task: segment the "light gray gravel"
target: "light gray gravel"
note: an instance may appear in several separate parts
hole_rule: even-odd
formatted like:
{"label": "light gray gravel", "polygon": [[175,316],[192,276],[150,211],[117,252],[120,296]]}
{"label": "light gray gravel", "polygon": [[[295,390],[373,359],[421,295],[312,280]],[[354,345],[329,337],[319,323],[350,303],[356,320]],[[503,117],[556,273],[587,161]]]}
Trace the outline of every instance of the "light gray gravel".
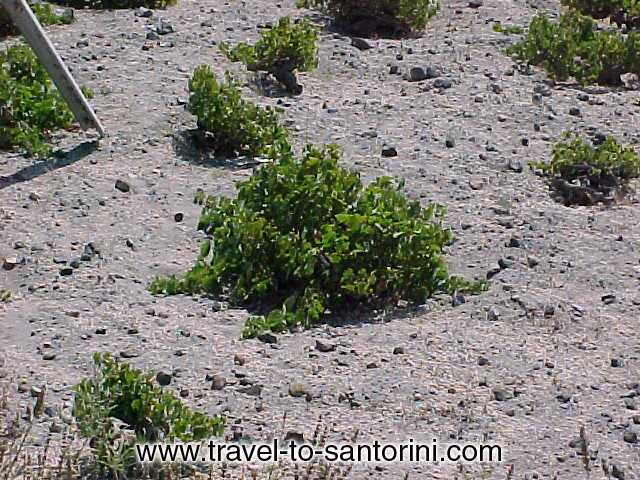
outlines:
{"label": "light gray gravel", "polygon": [[[521,75],[501,50],[517,37],[492,32],[492,19],[523,26],[541,8],[557,8],[557,3],[487,0],[477,9],[462,1],[447,1],[422,38],[401,41],[369,40],[372,49],[358,50],[348,37],[329,32],[322,33],[320,69],[301,77],[306,92],[295,98],[261,96],[247,84],[246,94],[265,104],[280,105],[297,142],[337,142],[344,150],[344,164],[358,169],[367,181],[381,174],[405,177],[408,195],[448,206],[447,222],[458,237],[449,254],[452,271],[474,279],[493,273],[489,292],[461,299],[439,298],[420,308],[402,310],[384,319],[351,318],[345,326],[320,326],[306,333],[279,335],[277,346],[238,339],[247,311],[225,308],[210,300],[185,297],[155,298],[145,290],[153,276],[185,271],[194,260],[201,235],[194,230],[200,210],[191,201],[197,187],[214,194],[233,195],[233,182],[250,175],[251,162],[207,159],[179,140],[195,123],[184,110],[188,74],[200,63],[211,63],[218,73],[230,69],[247,78],[239,66],[226,63],[215,43],[257,38],[257,26],[287,14],[300,14],[292,2],[181,0],[179,6],[144,19],[131,12],[79,12],[75,25],[50,28],[51,37],[80,80],[97,92],[93,102],[111,136],[93,149],[78,132],[59,135],[61,146],[75,151],[58,162],[38,163],[13,154],[0,153],[0,256],[19,259],[13,270],[0,269],[0,287],[11,290],[14,301],[0,305],[0,380],[8,385],[12,400],[34,402],[25,386],[48,385],[48,403],[68,415],[72,385],[90,372],[91,351],[109,351],[136,365],[171,375],[170,389],[188,390],[187,402],[210,413],[225,412],[232,425],[253,439],[268,439],[279,433],[285,412],[289,429],[311,434],[320,416],[331,426],[330,439],[347,439],[359,428],[361,440],[402,441],[409,437],[446,442],[493,442],[502,444],[506,461],[500,465],[396,465],[357,467],[352,478],[411,479],[504,479],[513,464],[512,479],[569,479],[588,478],[575,440],[582,425],[589,438],[591,478],[605,478],[603,462],[626,479],[640,478],[640,443],[630,443],[640,420],[629,399],[640,394],[638,321],[640,316],[640,212],[636,203],[608,208],[567,208],[553,201],[544,182],[527,169],[528,161],[549,158],[550,147],[563,130],[611,133],[625,143],[638,144],[640,121],[638,91],[548,85],[541,71]],[[160,16],[176,30],[153,41],[145,38]],[[418,67],[438,78],[409,82],[410,69]],[[291,383],[300,383],[310,394],[310,401],[289,395]],[[48,431],[52,419],[46,416],[36,433]],[[398,156],[382,156],[383,147],[394,147]],[[542,95],[543,107],[531,103],[535,93]]]}

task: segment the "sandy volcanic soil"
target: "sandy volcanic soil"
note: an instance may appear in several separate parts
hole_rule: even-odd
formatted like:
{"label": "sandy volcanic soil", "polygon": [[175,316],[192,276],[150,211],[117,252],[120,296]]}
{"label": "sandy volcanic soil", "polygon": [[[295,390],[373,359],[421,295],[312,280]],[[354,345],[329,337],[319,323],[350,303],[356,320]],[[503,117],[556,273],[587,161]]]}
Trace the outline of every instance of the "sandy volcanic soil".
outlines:
{"label": "sandy volcanic soil", "polygon": [[[635,203],[613,207],[568,208],[551,199],[546,183],[526,168],[528,161],[549,158],[551,146],[567,128],[587,134],[610,133],[626,143],[638,144],[640,119],[638,91],[549,85],[543,72],[519,73],[502,49],[517,38],[492,31],[493,20],[524,26],[538,10],[557,10],[557,3],[487,0],[478,9],[459,1],[446,1],[421,39],[369,41],[374,48],[360,52],[347,37],[324,29],[320,40],[320,69],[301,77],[306,91],[299,97],[261,95],[250,81],[244,93],[262,104],[279,105],[298,145],[336,141],[344,150],[343,164],[357,169],[367,181],[381,174],[405,177],[408,195],[448,206],[447,221],[458,237],[448,256],[452,271],[474,279],[494,273],[489,291],[454,307],[450,298],[440,297],[416,309],[407,308],[385,318],[352,318],[345,325],[319,326],[306,333],[279,335],[277,344],[238,340],[246,312],[209,299],[152,297],[146,287],[155,275],[184,272],[194,261],[202,234],[194,230],[200,210],[191,200],[197,187],[213,194],[234,195],[234,182],[251,175],[251,161],[212,159],[194,149],[185,133],[196,124],[184,109],[188,76],[195,66],[208,62],[221,74],[226,68],[249,80],[240,66],[229,64],[218,51],[217,42],[256,39],[260,26],[287,14],[302,15],[291,0],[238,2],[180,0],[179,5],[145,20],[129,12],[78,12],[75,25],[50,28],[51,37],[80,80],[96,92],[93,102],[111,137],[96,145],[80,133],[65,133],[56,138],[68,154],[43,163],[5,152],[0,157],[0,255],[19,262],[12,270],[0,270],[0,287],[11,290],[14,301],[0,305],[0,376],[12,402],[33,403],[29,387],[47,385],[47,413],[32,432],[36,443],[69,419],[73,384],[91,372],[91,352],[107,350],[137,366],[171,373],[171,387],[199,410],[227,415],[229,433],[265,441],[287,429],[310,436],[320,416],[330,428],[330,440],[346,440],[359,429],[359,440],[399,442],[411,437],[428,441],[498,443],[503,446],[504,464],[357,466],[352,478],[466,479],[607,478],[640,478],[640,350],[638,327],[640,312],[640,211]],[[410,83],[405,76],[412,67],[433,67],[439,78]],[[176,30],[151,42],[144,37],[160,16]],[[590,474],[586,472],[577,433],[583,425],[588,439]],[[291,383],[299,382],[310,395],[295,399],[288,392]],[[224,389],[211,389],[213,376],[225,377]],[[533,91],[543,92],[543,107],[532,104]],[[381,156],[384,145],[396,148],[396,157]],[[114,187],[117,179],[129,184],[127,194]],[[76,264],[90,242],[95,250]]]}

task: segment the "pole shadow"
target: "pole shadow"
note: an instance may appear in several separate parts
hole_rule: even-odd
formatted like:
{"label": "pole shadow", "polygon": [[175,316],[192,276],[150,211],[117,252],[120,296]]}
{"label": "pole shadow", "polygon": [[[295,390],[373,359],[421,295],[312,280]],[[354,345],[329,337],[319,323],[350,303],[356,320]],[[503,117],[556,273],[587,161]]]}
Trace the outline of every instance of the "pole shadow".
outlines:
{"label": "pole shadow", "polygon": [[10,175],[6,176],[0,177],[0,190],[4,189],[16,184],[29,181],[56,170],[62,168],[69,166],[81,160],[97,150],[98,144],[98,140],[94,140],[81,143],[69,151],[65,152],[59,151],[55,152],[48,158],[41,160]]}

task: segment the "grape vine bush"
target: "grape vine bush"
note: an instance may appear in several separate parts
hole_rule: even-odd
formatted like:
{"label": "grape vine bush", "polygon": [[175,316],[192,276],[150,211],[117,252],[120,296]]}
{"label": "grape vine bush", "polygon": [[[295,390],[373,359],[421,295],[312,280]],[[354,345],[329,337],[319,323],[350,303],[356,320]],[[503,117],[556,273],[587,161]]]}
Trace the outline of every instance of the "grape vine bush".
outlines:
{"label": "grape vine bush", "polygon": [[608,85],[618,85],[622,84],[621,75],[625,73],[640,74],[640,33],[634,32],[624,35],[616,31],[597,30],[596,22],[592,19],[574,12],[569,12],[561,16],[557,22],[552,22],[543,14],[537,15],[530,23],[527,36],[507,49],[508,53],[518,60],[543,67],[554,80],[564,81],[572,77],[582,84],[596,83]]}
{"label": "grape vine bush", "polygon": [[314,8],[333,16],[339,26],[354,34],[365,36],[380,34],[395,36],[402,36],[422,31],[430,18],[436,14],[439,8],[439,0],[297,0],[298,7]]}
{"label": "grape vine bush", "polygon": [[[46,3],[29,1],[29,4],[34,14],[42,26],[62,24],[70,24],[73,20],[73,13],[70,11],[59,14],[54,11],[51,5]],[[0,36],[16,35],[18,32],[7,12],[0,6]]]}
{"label": "grape vine bush", "polygon": [[566,205],[575,204],[589,205],[602,201],[609,201],[614,193],[626,193],[629,180],[640,177],[640,157],[632,148],[622,147],[613,137],[608,137],[598,145],[594,146],[577,135],[565,132],[563,140],[554,145],[551,162],[531,162],[531,167],[539,170],[551,179],[551,184],[564,198]]}
{"label": "grape vine bush", "polygon": [[111,10],[122,9],[130,9],[142,7],[153,9],[165,9],[176,4],[178,0],[55,0],[59,3],[78,9],[88,8],[93,9],[107,9]]}
{"label": "grape vine bush", "polygon": [[[73,122],[73,115],[57,90],[50,80],[47,73],[29,47],[24,45],[13,45],[0,53],[0,134],[0,148],[7,149],[18,147],[24,149],[29,155],[44,156],[51,152],[47,140],[51,131],[69,128]],[[85,89],[85,93],[91,94]]]}
{"label": "grape vine bush", "polygon": [[562,0],[562,4],[574,9],[583,14],[599,20],[608,18],[619,26],[625,25],[630,28],[640,28],[640,0]]}
{"label": "grape vine bush", "polygon": [[220,47],[222,52],[233,62],[243,61],[249,71],[265,71],[270,73],[287,88],[290,92],[298,94],[302,92],[302,87],[298,82],[294,71],[306,72],[317,68],[317,30],[308,22],[304,20],[292,24],[290,17],[282,17],[273,28],[263,32],[259,40],[253,45],[241,43],[232,48],[226,43],[222,43]]}
{"label": "grape vine bush", "polygon": [[[75,397],[73,409],[73,415],[83,436],[90,439],[92,450],[101,468],[116,478],[125,478],[135,463],[134,441],[142,442],[169,441],[191,442],[222,435],[224,428],[224,420],[220,417],[210,417],[193,411],[183,404],[181,400],[171,393],[165,391],[153,381],[152,375],[133,368],[127,364],[118,362],[107,353],[97,353],[93,356],[95,367],[95,375],[82,381],[75,386]],[[122,422],[133,431],[134,437],[128,441],[122,441],[121,434],[114,421]]]}
{"label": "grape vine bush", "polygon": [[290,149],[287,131],[280,123],[277,112],[270,108],[263,108],[243,99],[237,84],[228,73],[220,83],[209,66],[203,65],[197,67],[189,81],[190,96],[188,106],[188,110],[197,117],[198,128],[206,135],[206,139],[217,155],[235,155],[242,154],[272,158]]}
{"label": "grape vine bush", "polygon": [[202,293],[228,296],[234,303],[251,306],[269,313],[250,317],[242,333],[245,338],[258,336],[267,330],[282,331],[300,326],[307,328],[323,319],[326,312],[340,312],[356,307],[384,308],[401,300],[421,302],[438,291],[478,290],[483,287],[449,275],[442,257],[444,248],[452,242],[452,233],[442,225],[444,209],[434,203],[423,209],[418,202],[407,199],[401,191],[403,184],[382,176],[367,186],[363,185],[357,173],[338,166],[339,152],[336,146],[315,147],[307,146],[299,158],[288,152],[257,170],[248,180],[238,183],[237,200],[199,196],[198,201],[204,204],[198,227],[210,237],[201,246],[200,255],[194,267],[182,277],[156,278],[149,287],[155,294]]}

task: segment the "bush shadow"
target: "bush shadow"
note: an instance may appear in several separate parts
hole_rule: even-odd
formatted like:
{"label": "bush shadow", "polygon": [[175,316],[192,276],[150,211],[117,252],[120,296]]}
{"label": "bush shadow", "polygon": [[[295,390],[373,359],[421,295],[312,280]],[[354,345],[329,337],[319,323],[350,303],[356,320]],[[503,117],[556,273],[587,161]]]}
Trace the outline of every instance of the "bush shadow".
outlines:
{"label": "bush shadow", "polygon": [[384,39],[389,40],[398,40],[420,38],[423,32],[417,31],[412,31],[411,28],[399,21],[388,17],[378,17],[371,15],[364,15],[358,21],[350,22],[340,22],[333,19],[326,15],[316,12],[309,12],[304,15],[304,18],[317,25],[326,33],[367,39],[372,40]]}
{"label": "bush shadow", "polygon": [[224,168],[231,170],[241,170],[253,168],[269,161],[259,158],[254,158],[243,156],[233,157],[229,157],[217,155],[209,145],[200,130],[196,128],[182,130],[175,132],[172,138],[172,146],[175,154],[181,160],[196,165],[209,167]]}
{"label": "bush shadow", "polygon": [[282,98],[288,98],[292,99],[300,96],[289,91],[270,74],[266,72],[249,72],[247,80],[250,89],[262,96],[279,99]]}

